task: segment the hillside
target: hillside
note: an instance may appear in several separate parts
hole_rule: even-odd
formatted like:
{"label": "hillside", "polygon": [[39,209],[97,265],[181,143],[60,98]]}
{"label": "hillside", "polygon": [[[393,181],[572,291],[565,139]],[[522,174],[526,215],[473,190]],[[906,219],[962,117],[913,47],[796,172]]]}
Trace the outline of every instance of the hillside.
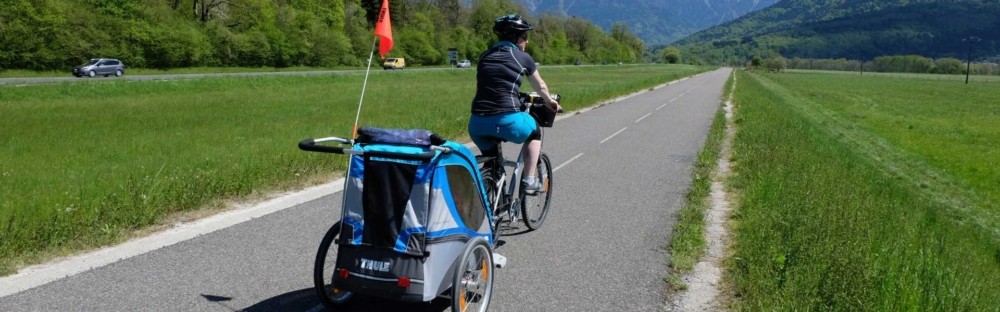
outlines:
{"label": "hillside", "polygon": [[665,0],[657,1],[623,0],[619,1],[609,0],[518,0],[534,13],[552,12],[569,16],[576,16],[591,21],[605,29],[609,29],[613,23],[623,23],[649,46],[665,45],[693,33],[737,18],[755,10],[759,10],[777,2],[779,0]]}
{"label": "hillside", "polygon": [[[5,0],[0,15],[0,70],[14,69],[67,71],[91,58],[103,57],[120,59],[129,68],[225,67],[307,67],[364,66],[374,39],[373,29],[381,1],[359,0],[330,1],[320,0],[279,1],[275,0],[46,0]],[[406,57],[408,65],[446,65],[449,61],[448,49],[456,49],[458,58],[471,59],[489,47],[496,38],[491,29],[493,20],[498,16],[512,12],[530,12],[515,0],[476,1],[467,5],[460,0],[390,0],[390,7],[394,44],[390,57]],[[640,39],[621,27],[610,34],[586,20],[554,15],[545,16],[545,24],[539,21],[543,18],[525,14],[539,25],[528,48],[537,61],[547,64],[568,64],[575,61],[639,62],[646,50]]]}
{"label": "hillside", "polygon": [[817,58],[841,58],[870,60],[877,56],[917,54],[933,58],[952,57],[964,59],[970,46],[965,39],[973,36],[981,40],[973,45],[974,59],[981,60],[1000,57],[1000,18],[1000,2],[981,0],[960,1],[948,0],[933,0],[911,1],[903,0],[881,1],[857,0],[784,0],[770,7],[735,20],[694,34],[677,42],[678,47],[687,55],[711,62],[746,60],[754,54],[779,53],[786,57]]}

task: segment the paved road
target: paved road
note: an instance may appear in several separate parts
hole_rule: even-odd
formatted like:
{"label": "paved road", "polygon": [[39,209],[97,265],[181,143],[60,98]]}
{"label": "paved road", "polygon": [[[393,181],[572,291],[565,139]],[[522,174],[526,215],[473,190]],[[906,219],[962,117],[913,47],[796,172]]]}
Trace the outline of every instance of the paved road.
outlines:
{"label": "paved road", "polygon": [[[511,259],[507,267],[498,270],[491,311],[659,311],[665,302],[663,288],[668,256],[665,251],[676,213],[689,186],[693,162],[705,139],[730,70],[722,69],[696,76],[563,119],[547,132],[545,149],[557,170],[554,181],[553,209],[542,230],[504,237],[506,243],[496,251]],[[1,298],[0,311],[320,311],[312,291],[311,270],[315,249],[326,230],[338,217],[341,196],[339,192],[261,217]],[[390,304],[363,299],[358,311],[397,310],[448,311],[447,301],[413,304]]]}
{"label": "paved road", "polygon": [[0,85],[48,84],[55,83],[98,82],[108,82],[125,80],[130,81],[159,80],[186,79],[192,79],[210,77],[237,77],[269,75],[298,76],[340,74],[364,72],[364,70],[337,70],[335,71],[299,71],[277,72],[259,72],[237,73],[195,74],[144,75],[133,75],[127,74],[121,77],[111,77],[81,78],[73,77],[68,71],[66,77],[36,77],[14,78],[0,78]]}

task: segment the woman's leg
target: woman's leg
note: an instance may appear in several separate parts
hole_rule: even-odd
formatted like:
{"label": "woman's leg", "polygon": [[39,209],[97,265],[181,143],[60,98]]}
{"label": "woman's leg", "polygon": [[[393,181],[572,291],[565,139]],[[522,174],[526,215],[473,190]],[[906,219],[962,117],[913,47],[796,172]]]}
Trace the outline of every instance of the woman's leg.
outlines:
{"label": "woman's leg", "polygon": [[524,177],[534,176],[536,172],[538,159],[539,157],[542,144],[541,145],[541,140],[531,140],[522,145],[522,154],[524,158]]}

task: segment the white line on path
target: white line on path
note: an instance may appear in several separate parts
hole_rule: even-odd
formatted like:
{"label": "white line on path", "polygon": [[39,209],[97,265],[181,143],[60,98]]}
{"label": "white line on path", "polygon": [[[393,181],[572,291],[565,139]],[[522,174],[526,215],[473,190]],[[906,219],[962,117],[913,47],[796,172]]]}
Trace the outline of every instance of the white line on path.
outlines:
{"label": "white line on path", "polygon": [[553,172],[557,171],[561,168],[565,166],[571,162],[577,159],[583,155],[583,153],[580,153],[568,160],[562,164],[553,169]]}
{"label": "white line on path", "polygon": [[149,236],[132,240],[122,244],[97,250],[83,255],[70,257],[61,261],[31,266],[22,269],[13,275],[0,278],[0,298],[83,272],[178,243],[202,235],[222,229],[303,203],[309,202],[326,195],[340,191],[343,187],[344,179],[338,180],[287,194],[279,195],[275,198],[246,207],[238,208],[203,219],[178,225],[168,230]]}
{"label": "white line on path", "polygon": [[664,104],[660,106],[657,108],[655,109],[658,110],[659,110],[667,105],[669,103],[664,103]]}
{"label": "white line on path", "polygon": [[628,128],[626,127],[616,132],[610,136],[599,142],[599,144],[603,144],[604,143],[615,136],[619,134]]}
{"label": "white line on path", "polygon": [[647,113],[647,114],[636,120],[635,123],[637,123],[644,119],[645,118],[651,115],[653,113]]}

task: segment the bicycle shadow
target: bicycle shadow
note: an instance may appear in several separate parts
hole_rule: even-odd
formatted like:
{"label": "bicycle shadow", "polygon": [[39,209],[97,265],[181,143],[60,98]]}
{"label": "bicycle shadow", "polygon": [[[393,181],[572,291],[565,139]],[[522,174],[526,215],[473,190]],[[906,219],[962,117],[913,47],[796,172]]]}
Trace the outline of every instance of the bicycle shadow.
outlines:
{"label": "bicycle shadow", "polygon": [[526,234],[533,231],[525,227],[509,225],[510,224],[501,226],[499,230],[501,239],[505,236],[518,236]]}
{"label": "bicycle shadow", "polygon": [[[347,304],[335,311],[353,312],[386,311],[439,312],[449,310],[451,303],[449,299],[439,297],[429,302],[404,302],[381,299],[374,297],[355,295]],[[286,293],[264,300],[246,308],[232,311],[258,312],[279,311],[334,311],[325,308],[318,298],[313,288],[307,288]],[[220,298],[212,295],[201,295],[210,301],[214,301],[210,298]]]}

